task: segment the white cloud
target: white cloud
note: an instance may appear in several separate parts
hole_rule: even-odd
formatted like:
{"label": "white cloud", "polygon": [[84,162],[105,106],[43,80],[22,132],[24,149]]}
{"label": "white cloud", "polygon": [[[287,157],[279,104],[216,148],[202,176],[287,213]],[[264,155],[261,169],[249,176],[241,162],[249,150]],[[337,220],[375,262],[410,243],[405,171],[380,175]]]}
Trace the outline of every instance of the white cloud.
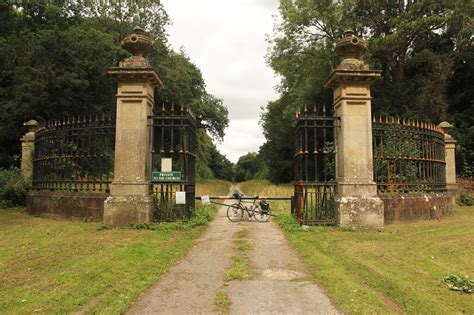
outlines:
{"label": "white cloud", "polygon": [[[241,156],[251,151],[256,151],[264,140],[258,121],[261,107],[269,101],[278,98],[274,90],[277,80],[272,71],[265,63],[264,57],[267,50],[268,44],[265,40],[265,34],[271,33],[273,28],[273,15],[277,13],[278,0],[241,0],[237,1],[207,0],[194,1],[176,0],[164,0],[163,5],[174,23],[168,30],[170,35],[169,41],[173,48],[177,49],[184,47],[191,59],[201,70],[209,92],[217,97],[222,98],[229,111],[230,125],[226,132],[227,136],[222,144],[218,145],[219,149],[234,162]],[[245,131],[241,130],[245,125]]]}
{"label": "white cloud", "polygon": [[218,150],[234,163],[238,161],[239,157],[249,152],[257,152],[260,146],[264,141],[265,139],[260,128],[258,128],[258,119],[245,119],[243,120],[232,120],[226,134],[222,144],[217,144]]}

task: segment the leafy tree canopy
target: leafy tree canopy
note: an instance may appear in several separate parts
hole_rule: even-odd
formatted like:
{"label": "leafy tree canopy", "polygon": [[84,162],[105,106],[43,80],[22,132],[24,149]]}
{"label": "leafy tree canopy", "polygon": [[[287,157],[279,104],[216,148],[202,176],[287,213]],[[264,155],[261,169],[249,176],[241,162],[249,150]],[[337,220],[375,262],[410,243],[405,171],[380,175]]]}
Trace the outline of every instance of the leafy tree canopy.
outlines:
{"label": "leafy tree canopy", "polygon": [[191,107],[196,114],[200,126],[216,139],[222,139],[228,122],[227,110],[222,101],[207,92],[201,72],[183,51],[176,52],[169,48],[165,28],[170,22],[168,15],[160,2],[151,0],[137,1],[44,1],[9,2],[0,4],[0,122],[3,128],[0,132],[0,166],[10,166],[13,162],[12,156],[19,154],[19,137],[23,134],[22,123],[33,118],[42,121],[65,116],[114,113],[115,107],[115,80],[107,75],[107,69],[128,55],[120,46],[120,41],[138,25],[144,28],[155,41],[155,47],[149,58],[165,84],[156,91],[156,103],[168,102]]}
{"label": "leafy tree canopy", "polygon": [[261,148],[261,153],[270,169],[271,180],[284,183],[294,177],[289,175],[293,151],[292,124],[294,120],[294,111],[306,104],[331,104],[331,92],[324,90],[323,83],[331,71],[340,61],[334,50],[334,45],[346,29],[352,29],[367,40],[369,48],[364,58],[373,69],[381,69],[384,77],[373,85],[373,113],[379,115],[390,115],[438,123],[446,119],[455,123],[458,134],[461,129],[471,135],[459,137],[459,144],[464,153],[460,159],[472,164],[472,118],[467,118],[467,123],[457,120],[457,115],[472,111],[472,90],[465,85],[472,69],[472,15],[474,7],[472,1],[461,0],[445,1],[439,0],[417,1],[412,0],[394,1],[360,0],[280,0],[281,21],[276,26],[274,34],[270,40],[272,47],[267,56],[267,62],[282,78],[279,88],[280,99],[269,103],[264,109],[261,119],[267,141]]}

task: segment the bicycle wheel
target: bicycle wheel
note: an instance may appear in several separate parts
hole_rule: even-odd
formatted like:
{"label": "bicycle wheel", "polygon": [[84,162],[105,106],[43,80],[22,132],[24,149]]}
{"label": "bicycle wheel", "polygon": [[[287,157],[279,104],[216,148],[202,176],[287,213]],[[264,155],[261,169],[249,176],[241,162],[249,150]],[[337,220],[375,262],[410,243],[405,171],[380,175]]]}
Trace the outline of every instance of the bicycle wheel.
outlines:
{"label": "bicycle wheel", "polygon": [[255,209],[254,212],[254,216],[256,220],[256,221],[261,222],[267,222],[270,218],[271,214],[270,212],[270,208],[268,211],[264,212],[260,209]]}
{"label": "bicycle wheel", "polygon": [[243,211],[240,205],[241,204],[236,203],[231,205],[230,205],[227,210],[227,215],[228,219],[232,222],[237,222],[242,220],[243,216]]}

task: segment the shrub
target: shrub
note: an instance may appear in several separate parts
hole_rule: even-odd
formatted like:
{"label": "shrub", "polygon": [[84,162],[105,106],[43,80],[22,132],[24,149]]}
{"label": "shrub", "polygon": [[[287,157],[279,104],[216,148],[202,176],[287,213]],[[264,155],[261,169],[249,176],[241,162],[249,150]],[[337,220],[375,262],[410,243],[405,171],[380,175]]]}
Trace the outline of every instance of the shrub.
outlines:
{"label": "shrub", "polygon": [[0,208],[12,207],[19,206],[24,206],[26,203],[26,195],[31,185],[30,183],[22,179],[20,172],[18,168],[11,168],[9,169],[0,169]]}
{"label": "shrub", "polygon": [[474,204],[474,198],[467,192],[462,191],[459,195],[458,200],[457,200],[459,205],[464,206],[473,206]]}

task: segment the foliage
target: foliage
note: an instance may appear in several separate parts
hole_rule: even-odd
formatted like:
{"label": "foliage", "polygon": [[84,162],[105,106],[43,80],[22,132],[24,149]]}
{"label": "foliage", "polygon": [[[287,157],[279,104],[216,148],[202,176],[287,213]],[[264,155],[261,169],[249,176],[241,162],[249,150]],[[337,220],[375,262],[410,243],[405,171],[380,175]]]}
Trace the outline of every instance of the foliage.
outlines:
{"label": "foliage", "polygon": [[267,170],[265,165],[260,157],[257,153],[250,152],[240,157],[235,167],[235,173],[234,180],[237,182],[241,182],[253,179],[262,179],[267,177]]}
{"label": "foliage", "polygon": [[267,104],[261,117],[262,124],[267,141],[261,148],[262,155],[270,170],[270,179],[275,182],[288,182],[292,180],[293,129],[294,112],[305,104],[332,103],[331,92],[322,87],[330,72],[340,61],[334,50],[334,45],[345,29],[352,29],[367,40],[369,48],[364,58],[374,69],[381,69],[384,77],[375,83],[372,88],[374,113],[429,121],[436,124],[446,119],[454,120],[459,142],[460,173],[465,174],[463,166],[474,164],[472,133],[473,101],[472,89],[468,86],[472,75],[473,54],[472,35],[472,14],[474,6],[471,1],[459,0],[447,2],[438,0],[422,1],[395,1],[357,0],[352,1],[280,0],[280,20],[270,41],[272,47],[267,57],[267,62],[282,78],[279,88],[280,98]]}
{"label": "foliage", "polygon": [[200,180],[218,179],[232,181],[234,176],[234,165],[225,156],[220,153],[210,137],[207,134],[204,130],[198,130],[199,148],[198,153],[198,157],[196,165],[197,179]]}
{"label": "foliage", "polygon": [[0,4],[0,107],[0,123],[3,127],[0,131],[0,166],[9,167],[13,162],[12,157],[20,151],[18,140],[23,133],[22,123],[33,118],[41,122],[58,117],[97,114],[106,114],[115,112],[115,80],[107,75],[107,69],[126,57],[127,53],[121,49],[120,42],[137,25],[142,26],[155,41],[154,49],[148,58],[165,84],[156,91],[156,104],[166,102],[190,106],[196,114],[199,125],[216,139],[222,139],[228,121],[226,108],[221,100],[208,93],[200,71],[190,60],[184,51],[175,52],[168,47],[165,28],[170,22],[161,2],[148,0],[130,2],[92,1],[36,1],[10,2]]}
{"label": "foliage", "polygon": [[26,202],[26,195],[31,185],[31,183],[23,180],[20,174],[20,172],[18,168],[2,169],[0,167],[0,208],[3,208],[19,206],[24,206]]}
{"label": "foliage", "polygon": [[459,205],[468,206],[474,206],[474,197],[471,196],[469,192],[461,191],[460,192],[457,199]]}
{"label": "foliage", "polygon": [[444,277],[443,281],[451,290],[458,291],[466,293],[474,293],[474,281],[469,279],[468,278],[457,275],[449,275],[451,276]]}
{"label": "foliage", "polygon": [[[176,230],[177,231],[183,230],[184,231],[190,230],[196,227],[203,226],[207,226],[209,222],[213,220],[216,214],[216,211],[214,207],[210,205],[202,205],[195,208],[192,215],[191,219],[187,221],[183,222],[173,222],[169,223],[165,222],[161,223],[149,223],[131,224],[130,229],[145,230],[172,231]],[[100,224],[96,230],[103,230],[108,228],[101,225]]]}

